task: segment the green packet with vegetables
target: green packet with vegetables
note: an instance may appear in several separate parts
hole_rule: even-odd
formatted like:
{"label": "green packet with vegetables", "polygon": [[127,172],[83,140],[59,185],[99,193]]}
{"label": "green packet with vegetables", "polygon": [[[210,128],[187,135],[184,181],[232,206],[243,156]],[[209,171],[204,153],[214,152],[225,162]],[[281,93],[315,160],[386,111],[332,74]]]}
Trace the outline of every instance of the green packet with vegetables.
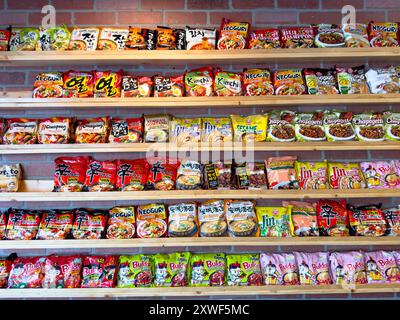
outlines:
{"label": "green packet with vegetables", "polygon": [[61,25],[62,26],[57,26],[50,28],[45,29],[43,28],[40,29],[40,39],[41,49],[44,51],[58,51],[67,50],[70,41],[71,33],[67,26]]}
{"label": "green packet with vegetables", "polygon": [[260,254],[234,254],[232,255],[226,255],[226,262],[227,266],[226,281],[228,286],[260,286],[263,284],[263,280],[260,262]]}
{"label": "green packet with vegetables", "polygon": [[207,253],[205,254],[192,254],[190,261],[190,285],[195,287],[202,286],[224,286],[225,282],[225,278],[226,262],[224,253]]}
{"label": "green packet with vegetables", "polygon": [[383,113],[384,125],[385,138],[386,140],[390,140],[399,141],[400,139],[400,112],[395,112],[387,111]]}
{"label": "green packet with vegetables", "polygon": [[9,47],[10,51],[32,51],[41,50],[40,45],[40,33],[38,28],[15,28],[13,27],[11,31],[10,42]]}
{"label": "green packet with vegetables", "polygon": [[119,257],[119,263],[118,278],[117,287],[120,288],[143,287],[148,287],[152,286],[153,272],[152,255],[138,254],[136,255],[123,255]]}
{"label": "green packet with vegetables", "polygon": [[155,272],[154,279],[154,286],[159,287],[182,287],[188,285],[188,274],[189,268],[190,252],[177,252],[179,253],[161,254],[157,254],[153,256]]}

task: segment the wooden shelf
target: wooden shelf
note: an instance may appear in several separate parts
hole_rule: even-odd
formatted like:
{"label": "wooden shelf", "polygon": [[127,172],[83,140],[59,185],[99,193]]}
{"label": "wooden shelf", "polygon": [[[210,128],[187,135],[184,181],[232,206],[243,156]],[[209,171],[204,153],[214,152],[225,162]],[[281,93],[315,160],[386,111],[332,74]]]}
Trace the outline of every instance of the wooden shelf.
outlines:
{"label": "wooden shelf", "polygon": [[84,66],[91,65],[122,65],[163,65],[208,64],[222,65],[241,63],[247,64],[289,62],[315,62],[316,66],[321,62],[356,62],[361,64],[370,61],[377,61],[394,62],[400,60],[400,48],[312,48],[304,49],[298,48],[294,49],[225,50],[185,51],[118,51],[94,51],[89,52],[81,51],[61,51],[45,52],[25,51],[0,53],[0,66],[14,67],[18,66],[61,66],[80,65]]}
{"label": "wooden shelf", "polygon": [[204,144],[194,145],[190,145],[179,147],[175,144],[161,143],[140,143],[118,144],[67,144],[35,145],[0,145],[0,154],[62,154],[85,153],[133,153],[157,151],[162,152],[174,152],[193,151],[200,152],[223,151],[270,151],[297,151],[350,150],[400,150],[400,142],[394,141],[374,142],[348,141],[344,142],[340,141],[334,142],[325,141],[321,142],[262,142],[253,144],[229,143],[218,145],[208,145]]}
{"label": "wooden shelf", "polygon": [[65,109],[77,109],[82,108],[98,110],[100,108],[141,108],[161,108],[170,109],[186,107],[197,108],[219,108],[228,107],[239,108],[254,106],[288,106],[311,105],[325,106],[330,105],[375,105],[396,104],[400,103],[400,94],[369,94],[347,95],[311,95],[289,96],[255,96],[249,97],[245,96],[233,97],[167,97],[129,98],[52,98],[46,99],[30,98],[26,97],[26,91],[22,93],[10,92],[5,92],[0,100],[0,109],[9,110],[14,110],[19,109],[26,110]]}
{"label": "wooden shelf", "polygon": [[144,297],[172,297],[211,296],[215,297],[224,296],[228,296],[232,297],[239,296],[280,295],[289,295],[338,294],[377,293],[393,293],[400,292],[400,284],[367,284],[365,285],[350,285],[344,286],[334,285],[312,286],[262,286],[240,287],[229,286],[221,287],[202,287],[146,288],[99,288],[55,289],[8,289],[0,290],[0,299],[21,299],[25,298],[34,299],[42,299],[61,298],[70,299],[101,298],[109,299],[123,297],[127,298]]}

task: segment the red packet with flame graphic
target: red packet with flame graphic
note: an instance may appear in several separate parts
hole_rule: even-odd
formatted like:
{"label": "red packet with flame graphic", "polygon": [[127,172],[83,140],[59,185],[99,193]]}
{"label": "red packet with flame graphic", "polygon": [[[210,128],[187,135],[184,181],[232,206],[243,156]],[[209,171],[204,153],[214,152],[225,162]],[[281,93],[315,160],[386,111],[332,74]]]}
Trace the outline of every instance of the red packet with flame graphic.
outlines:
{"label": "red packet with flame graphic", "polygon": [[84,260],[82,274],[82,281],[81,288],[113,288],[115,285],[117,273],[118,260],[118,256],[86,256]]}
{"label": "red packet with flame graphic", "polygon": [[64,73],[63,76],[64,83],[63,84],[63,96],[66,98],[80,98],[93,97],[94,76],[93,72],[75,71],[71,70]]}
{"label": "red packet with flame graphic", "polygon": [[122,75],[123,73],[122,70],[117,72],[107,71],[94,71],[94,97],[98,98],[103,97],[121,97]]}

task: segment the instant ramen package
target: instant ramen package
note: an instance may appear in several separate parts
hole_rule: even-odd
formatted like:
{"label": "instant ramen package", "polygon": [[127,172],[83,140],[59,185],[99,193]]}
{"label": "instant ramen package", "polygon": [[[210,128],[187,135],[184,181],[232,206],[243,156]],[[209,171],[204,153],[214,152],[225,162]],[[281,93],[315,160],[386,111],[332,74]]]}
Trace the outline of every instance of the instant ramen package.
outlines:
{"label": "instant ramen package", "polygon": [[186,96],[213,96],[214,81],[213,70],[211,66],[200,68],[199,69],[191,70],[185,73],[185,86]]}
{"label": "instant ramen package", "polygon": [[74,239],[99,239],[103,238],[104,231],[106,226],[108,212],[105,210],[86,208],[81,208],[75,210],[75,219],[72,230],[72,235]]}
{"label": "instant ramen package", "polygon": [[89,157],[85,156],[81,156],[77,157],[59,157],[55,159],[54,186],[54,192],[81,192],[85,184],[87,165],[88,167]]}
{"label": "instant ramen package", "polygon": [[368,26],[368,30],[369,40],[372,47],[399,47],[399,27],[398,23],[392,22],[381,23],[371,22]]}
{"label": "instant ramen package", "polygon": [[263,283],[263,279],[261,270],[260,259],[260,254],[232,254],[230,255],[226,255],[226,264],[227,268],[226,277],[226,282],[228,286],[261,286]]}
{"label": "instant ramen package", "polygon": [[153,256],[154,270],[154,287],[183,287],[188,286],[188,276],[190,256],[190,252],[176,252],[178,253],[162,254],[157,254]]}
{"label": "instant ramen package", "polygon": [[90,192],[103,192],[114,191],[116,187],[116,178],[117,170],[115,161],[100,161],[92,159],[88,162],[87,172],[86,172],[85,189]]}
{"label": "instant ramen package", "polygon": [[329,111],[324,112],[324,120],[323,120],[325,132],[328,141],[343,141],[354,140],[356,136],[355,131],[352,124],[352,120],[353,116],[352,112],[345,112]]}
{"label": "instant ramen package", "polygon": [[117,287],[120,288],[147,287],[151,287],[154,275],[152,261],[153,263],[151,255],[139,254],[129,256],[125,255],[121,255],[119,258],[118,276]]}
{"label": "instant ramen package", "polygon": [[125,50],[155,50],[157,41],[157,31],[145,28],[133,27],[129,26],[129,31],[125,45]]}
{"label": "instant ramen package", "polygon": [[8,51],[9,47],[9,42],[11,34],[11,26],[1,26],[0,29],[0,51]]}
{"label": "instant ramen package", "polygon": [[[7,221],[7,216],[6,212],[0,212],[0,240],[4,240],[5,238],[6,229]],[[0,287],[1,289],[1,284]],[[1,275],[0,277],[1,279]]]}
{"label": "instant ramen package", "polygon": [[83,28],[75,27],[72,31],[68,48],[70,50],[94,51],[97,49],[98,41],[100,30],[99,28]]}
{"label": "instant ramen package", "polygon": [[348,211],[350,226],[351,231],[353,235],[360,236],[384,236],[387,230],[386,221],[383,212],[380,208],[380,205],[374,205],[354,206],[348,205]]}
{"label": "instant ramen package", "polygon": [[86,256],[83,261],[82,273],[82,277],[81,288],[113,288],[116,282],[118,262],[118,256]]}
{"label": "instant ramen package", "polygon": [[283,48],[312,48],[314,45],[314,39],[315,35],[314,28],[310,27],[289,27],[280,29],[281,35],[281,44]]}
{"label": "instant ramen package", "polygon": [[169,139],[170,143],[176,144],[177,146],[181,146],[193,144],[200,142],[201,126],[201,118],[173,118],[170,122],[170,130]]}
{"label": "instant ramen package", "polygon": [[275,93],[275,95],[301,95],[306,93],[306,86],[303,77],[302,69],[288,69],[286,70],[278,70],[273,73],[273,82]]}
{"label": "instant ramen package", "polygon": [[154,76],[153,81],[154,79],[154,97],[183,97],[185,92],[184,79],[184,75],[180,75],[178,76]]}
{"label": "instant ramen package", "polygon": [[392,161],[360,162],[360,166],[367,184],[368,188],[377,189],[400,188],[400,173],[397,164],[394,160]]}
{"label": "instant ramen package", "polygon": [[316,205],[317,217],[318,224],[320,235],[325,236],[349,236],[349,220],[347,208],[346,204],[346,200],[341,200],[337,201],[333,200],[318,200]]}
{"label": "instant ramen package", "polygon": [[110,134],[108,139],[110,143],[134,143],[143,142],[143,118],[142,117],[138,118],[131,118],[125,119],[113,118],[111,121],[111,127]]}
{"label": "instant ramen package", "polygon": [[233,184],[232,163],[225,163],[221,161],[218,161],[213,163],[208,163],[204,165],[204,173],[205,185],[207,189],[231,189]]}
{"label": "instant ramen package", "polygon": [[170,115],[144,115],[144,142],[168,142],[169,138],[169,131]]}
{"label": "instant ramen package", "polygon": [[316,189],[328,189],[327,165],[326,159],[324,162],[302,162],[296,161],[296,165],[297,179],[299,182],[299,188],[303,190]]}
{"label": "instant ramen package", "polygon": [[250,28],[250,24],[246,22],[234,22],[228,19],[224,18],[223,17],[219,34],[219,39],[217,43],[217,48],[221,50],[228,49],[245,49],[247,45],[248,37],[248,33]]}
{"label": "instant ramen package", "polygon": [[38,232],[39,226],[41,219],[41,211],[35,210],[28,210],[22,209],[10,208],[7,213],[8,215],[8,220],[5,233],[6,240],[32,240],[36,238]]}
{"label": "instant ramen package", "polygon": [[201,142],[204,142],[212,144],[217,143],[229,142],[233,140],[232,126],[230,118],[202,118],[201,120],[202,124],[201,129]]}
{"label": "instant ramen package", "polygon": [[168,237],[197,237],[199,234],[199,230],[197,214],[197,204],[194,202],[190,202],[186,203],[181,203],[170,205],[168,207]]}
{"label": "instant ramen package", "polygon": [[4,133],[3,140],[4,144],[37,144],[37,135],[38,125],[37,120],[22,118],[10,118],[6,120],[6,127]]}
{"label": "instant ramen package", "polygon": [[319,232],[318,227],[316,209],[316,203],[311,203],[299,201],[283,201],[282,205],[287,208],[290,208],[291,213],[292,231],[292,235],[297,236],[319,236]]}
{"label": "instant ramen package", "polygon": [[364,141],[384,141],[384,129],[383,114],[380,112],[374,112],[372,113],[363,113],[355,114],[352,121],[355,129],[357,140]]}
{"label": "instant ramen package", "polygon": [[145,76],[137,76],[137,77],[129,75],[124,75],[122,78],[122,83],[121,96],[122,98],[127,97],[125,98],[132,97],[149,97],[152,95],[154,84],[153,78]]}
{"label": "instant ramen package", "polygon": [[338,94],[339,92],[336,85],[336,80],[335,73],[334,69],[327,69],[316,68],[312,69],[304,69],[303,71],[307,88],[307,92],[311,95],[330,94],[330,95],[334,94]]}
{"label": "instant ramen package", "polygon": [[284,157],[273,157],[267,158],[265,162],[266,166],[268,185],[269,189],[299,189],[299,184],[296,176],[295,163],[298,157],[289,156]]}
{"label": "instant ramen package", "polygon": [[336,68],[336,77],[338,85],[339,92],[342,94],[366,94],[370,93],[369,87],[367,81],[365,74],[366,70],[364,65],[360,65],[362,66],[358,66],[350,68]]}
{"label": "instant ramen package", "polygon": [[387,235],[390,236],[399,236],[400,234],[400,209],[399,207],[396,207],[392,208],[383,210],[384,215],[387,223]]}
{"label": "instant ramen package", "polygon": [[106,239],[129,239],[134,238],[136,233],[135,208],[134,206],[126,207],[122,207],[114,207],[109,210],[109,215],[107,223],[106,232]]}
{"label": "instant ramen package", "polygon": [[315,47],[324,48],[330,48],[345,47],[345,38],[343,32],[339,26],[334,24],[319,24],[314,26],[315,31],[316,35],[314,41]]}
{"label": "instant ramen package", "polygon": [[44,51],[63,51],[67,50],[70,41],[71,33],[66,25],[59,25],[61,26],[56,26],[43,29],[42,27],[40,30],[40,39],[41,49]]}
{"label": "instant ramen package", "polygon": [[224,200],[208,200],[199,204],[198,209],[198,218],[200,226],[200,237],[219,237],[227,235],[228,226],[226,220],[226,215],[224,203]]}
{"label": "instant ramen package", "polygon": [[157,35],[156,50],[186,50],[186,40],[185,38],[186,34],[185,30],[181,29],[172,29],[167,27],[159,26],[157,28]]}
{"label": "instant ramen package", "polygon": [[11,268],[11,262],[12,264],[10,257],[6,258],[0,258],[0,288],[7,288],[9,275]]}
{"label": "instant ramen package", "polygon": [[296,137],[295,132],[294,122],[295,112],[290,111],[286,110],[274,110],[268,113],[267,140],[267,141],[276,142],[288,142],[295,141]]}
{"label": "instant ramen package", "polygon": [[52,118],[39,120],[38,127],[38,144],[67,144],[71,140],[73,124],[73,118],[57,117]]}
{"label": "instant ramen package", "polygon": [[175,189],[175,187],[177,176],[177,171],[179,167],[180,162],[175,159],[157,157],[147,159],[150,166],[149,172],[146,185],[146,189],[151,190],[170,190]]}
{"label": "instant ramen package", "polygon": [[259,227],[259,233],[260,237],[291,237],[291,212],[289,207],[266,207],[258,206],[255,208]]}
{"label": "instant ramen package", "polygon": [[234,141],[241,142],[260,142],[266,140],[268,117],[267,115],[253,115],[247,116],[231,115],[232,126],[234,135]]}
{"label": "instant ramen package", "polygon": [[350,251],[348,252],[332,252],[330,255],[330,264],[331,276],[334,284],[340,285],[351,284],[367,284],[366,270],[364,261],[364,257],[361,251]]}
{"label": "instant ramen package", "polygon": [[59,240],[66,239],[68,235],[69,235],[73,225],[74,215],[72,211],[68,210],[44,210],[42,216],[42,217],[36,239],[41,240]]}
{"label": "instant ramen package", "polygon": [[244,94],[247,96],[252,96],[273,95],[274,93],[274,89],[271,78],[271,72],[267,69],[245,69],[243,72],[243,80]]}
{"label": "instant ramen package", "polygon": [[400,113],[398,112],[387,111],[383,113],[384,123],[385,139],[387,140],[400,141]]}
{"label": "instant ramen package", "polygon": [[332,284],[332,281],[329,270],[329,252],[317,252],[313,253],[299,252],[293,252],[298,266],[299,274],[299,281],[300,285],[328,285]]}
{"label": "instant ramen package", "polygon": [[30,288],[42,288],[42,282],[45,275],[45,257],[19,257],[12,261],[11,268],[9,275],[7,288],[15,289]]}
{"label": "instant ramen package", "polygon": [[149,173],[150,166],[145,159],[137,159],[133,160],[116,160],[117,171],[116,182],[116,189],[120,191],[140,191],[145,189],[146,184]]}
{"label": "instant ramen package", "polygon": [[340,163],[328,162],[328,172],[330,188],[333,189],[361,189],[366,187],[365,181],[361,171],[359,163]]}
{"label": "instant ramen package", "polygon": [[257,217],[256,219],[255,205],[253,201],[231,200],[225,200],[225,206],[226,218],[228,226],[229,235],[233,237],[252,236],[257,236],[258,234]]}
{"label": "instant ramen package", "polygon": [[364,252],[364,260],[365,262],[367,279],[369,284],[380,283],[400,283],[400,272],[399,267],[396,263],[396,260],[394,256],[391,252],[379,250],[379,251],[368,252]]}
{"label": "instant ramen package", "polygon": [[101,117],[93,118],[78,120],[76,124],[75,133],[75,143],[82,143],[86,144],[95,143],[106,143],[108,140],[110,126],[109,124],[110,120],[108,116],[106,117]]}
{"label": "instant ramen package", "polygon": [[32,97],[35,98],[63,98],[63,74],[60,72],[42,72],[37,75],[34,83],[34,87]]}
{"label": "instant ramen package", "polygon": [[294,254],[290,253],[273,254],[269,253],[260,253],[260,259],[264,283],[266,285],[299,285],[299,280],[298,269],[296,259]]}
{"label": "instant ramen package", "polygon": [[20,186],[22,178],[22,169],[20,164],[9,164],[11,165],[3,164],[5,165],[0,165],[0,192],[17,192],[20,188]]}
{"label": "instant ramen package", "polygon": [[242,79],[243,77],[241,73],[236,73],[225,71],[223,71],[218,67],[214,75],[214,91],[217,96],[241,96],[243,89]]}
{"label": "instant ramen package", "polygon": [[202,254],[192,254],[190,258],[190,286],[196,287],[203,286],[224,286],[225,284],[226,259],[224,253],[206,253]]}
{"label": "instant ramen package", "polygon": [[393,66],[386,68],[374,68],[376,69],[371,68],[365,73],[366,79],[371,93],[376,94],[399,93],[400,86],[399,85],[399,79],[395,68]]}
{"label": "instant ramen package", "polygon": [[44,277],[42,281],[42,288],[80,288],[82,266],[83,258],[80,256],[62,256],[50,255],[45,258],[44,273]]}
{"label": "instant ramen package", "polygon": [[127,28],[121,28],[105,27],[100,29],[100,32],[97,46],[97,50],[124,50],[126,42],[129,32]]}
{"label": "instant ramen package", "polygon": [[102,98],[104,97],[108,98],[113,97],[121,97],[122,75],[122,71],[113,72],[111,71],[94,71],[94,97],[98,98]]}
{"label": "instant ramen package", "polygon": [[165,237],[167,234],[168,225],[167,227],[167,216],[166,209],[164,204],[148,204],[146,205],[141,205],[137,207],[136,223],[137,225],[137,236],[140,238],[158,238]]}
{"label": "instant ramen package", "polygon": [[281,46],[280,37],[280,33],[279,29],[274,29],[270,28],[272,29],[267,29],[255,30],[251,31],[249,35],[249,46],[248,44],[249,49],[265,49],[280,48]]}
{"label": "instant ramen package", "polygon": [[267,183],[265,171],[265,163],[256,163],[248,162],[240,165],[236,165],[234,169],[235,173],[236,183],[236,187],[239,189],[258,190],[263,189],[267,189]]}
{"label": "instant ramen package", "polygon": [[12,27],[11,32],[9,46],[9,51],[31,51],[40,50],[40,32],[38,28],[28,28]]}
{"label": "instant ramen package", "polygon": [[202,166],[199,162],[192,160],[187,159],[183,159],[181,162],[177,172],[176,187],[179,190],[190,190],[201,189],[203,183],[203,179]]}
{"label": "instant ramen package", "polygon": [[326,137],[324,128],[323,123],[324,117],[324,113],[320,111],[314,112],[300,112],[296,113],[295,120],[295,132],[297,141],[325,141]]}
{"label": "instant ramen package", "polygon": [[345,42],[347,47],[358,48],[366,47],[370,47],[370,45],[368,37],[367,25],[366,24],[354,23],[355,24],[348,23],[350,24],[346,24],[342,25],[342,30],[344,34],[345,38]]}
{"label": "instant ramen package", "polygon": [[216,41],[217,33],[216,29],[194,28],[186,26],[186,50],[214,50],[216,47]]}
{"label": "instant ramen package", "polygon": [[93,97],[94,93],[94,72],[77,71],[71,70],[63,73],[63,98],[80,98]]}

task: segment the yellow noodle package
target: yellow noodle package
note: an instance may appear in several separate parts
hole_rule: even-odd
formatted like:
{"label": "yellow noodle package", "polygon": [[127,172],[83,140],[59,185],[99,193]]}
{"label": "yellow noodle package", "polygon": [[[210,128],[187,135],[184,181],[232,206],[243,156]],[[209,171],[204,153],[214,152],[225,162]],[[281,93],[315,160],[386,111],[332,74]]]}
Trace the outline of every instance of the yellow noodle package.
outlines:
{"label": "yellow noodle package", "polygon": [[234,135],[234,141],[241,142],[260,142],[266,140],[267,127],[268,117],[267,115],[252,115],[247,117],[236,115],[231,115],[231,118]]}
{"label": "yellow noodle package", "polygon": [[178,145],[179,146],[200,142],[201,118],[195,118],[191,119],[185,118],[173,118],[170,123],[170,142]]}

